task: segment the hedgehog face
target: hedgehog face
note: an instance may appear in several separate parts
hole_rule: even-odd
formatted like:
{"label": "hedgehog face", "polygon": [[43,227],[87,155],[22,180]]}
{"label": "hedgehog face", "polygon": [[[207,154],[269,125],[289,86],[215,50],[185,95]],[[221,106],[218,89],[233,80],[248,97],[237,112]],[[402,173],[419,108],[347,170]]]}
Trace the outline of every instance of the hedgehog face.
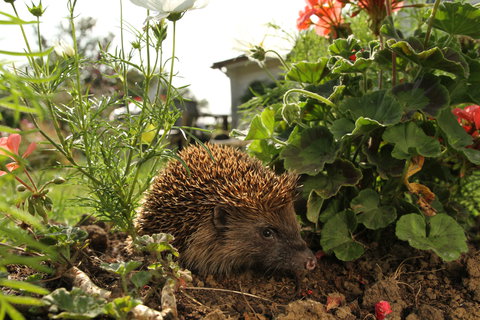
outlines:
{"label": "hedgehog face", "polygon": [[270,272],[285,271],[297,276],[315,268],[316,260],[313,254],[300,235],[300,230],[292,204],[288,205],[278,209],[265,212],[250,209],[217,207],[214,213],[213,224],[225,247],[232,249],[228,254],[230,260],[238,264],[234,268],[247,268]]}

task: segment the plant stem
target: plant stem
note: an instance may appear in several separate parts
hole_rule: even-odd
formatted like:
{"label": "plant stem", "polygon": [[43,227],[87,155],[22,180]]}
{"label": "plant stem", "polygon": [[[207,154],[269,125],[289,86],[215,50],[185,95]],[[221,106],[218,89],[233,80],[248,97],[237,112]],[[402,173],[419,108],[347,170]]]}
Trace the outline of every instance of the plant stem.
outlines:
{"label": "plant stem", "polygon": [[24,169],[24,171],[28,178],[32,184],[32,185],[36,192],[38,192],[37,186],[36,185],[34,181],[28,171],[29,170]]}
{"label": "plant stem", "polygon": [[266,50],[265,53],[271,52],[275,54],[277,56],[285,70],[288,70],[289,68],[286,62],[280,54],[274,50]]}
{"label": "plant stem", "polygon": [[[22,24],[19,24],[19,26],[21,30],[22,36],[24,40],[27,50],[28,53],[32,53],[32,51],[29,42]],[[38,70],[38,67],[35,62],[35,58],[29,56],[27,58],[30,64],[31,65],[32,65],[35,71],[36,76],[39,77],[40,73]],[[19,15],[14,4],[14,2],[11,2],[11,5],[15,14],[18,19],[20,19]]]}
{"label": "plant stem", "polygon": [[35,190],[34,190],[25,182],[21,179],[15,175],[14,174],[15,179],[27,188],[30,192],[35,193]]}
{"label": "plant stem", "polygon": [[431,13],[428,24],[426,33],[425,38],[424,45],[426,49],[430,38],[430,37],[433,25],[433,22],[437,11],[440,4],[441,0],[435,0],[434,6]]}
{"label": "plant stem", "polygon": [[288,144],[284,141],[280,140],[272,135],[271,138],[273,141],[283,146],[285,146]]}
{"label": "plant stem", "polygon": [[315,99],[331,107],[335,108],[336,106],[333,102],[324,97],[312,92],[306,90],[300,89],[294,88],[296,89],[291,89],[286,92],[283,97],[283,103],[287,105],[288,100],[288,96],[292,94],[293,93],[299,93],[311,98]]}

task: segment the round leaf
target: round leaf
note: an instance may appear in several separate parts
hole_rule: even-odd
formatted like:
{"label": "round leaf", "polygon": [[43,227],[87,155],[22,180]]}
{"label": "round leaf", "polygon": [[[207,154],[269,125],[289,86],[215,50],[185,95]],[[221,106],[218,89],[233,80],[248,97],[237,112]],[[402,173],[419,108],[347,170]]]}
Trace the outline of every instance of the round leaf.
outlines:
{"label": "round leaf", "polygon": [[392,152],[392,156],[398,159],[409,159],[413,156],[420,155],[427,157],[435,157],[440,155],[440,145],[438,141],[433,138],[426,135],[421,128],[420,128],[413,122],[406,123],[402,123],[386,129],[383,135],[383,139],[387,142],[394,144],[395,146]]}
{"label": "round leaf", "polygon": [[294,64],[288,72],[285,77],[288,80],[311,84],[319,84],[323,78],[327,75],[329,71],[326,65],[329,59],[323,57],[317,62],[301,62]]}
{"label": "round leaf", "polygon": [[439,8],[433,21],[433,27],[454,35],[465,35],[473,37],[480,37],[480,9],[473,6],[467,3],[451,2],[444,2]]}
{"label": "round leaf", "polygon": [[285,160],[284,164],[286,169],[293,171],[299,174],[305,173],[311,175],[315,175],[323,169],[325,163],[332,163],[335,159],[337,151],[333,136],[327,128],[318,126],[320,127],[309,128],[300,132],[298,130],[294,130],[291,134],[288,141],[289,144],[280,152],[280,157]]}
{"label": "round leaf", "polygon": [[326,222],[322,230],[320,244],[325,251],[333,250],[337,258],[343,261],[348,261],[353,260],[361,256],[364,252],[363,247],[358,243],[354,242],[351,235],[355,230],[357,225],[355,214],[350,211],[344,211],[338,213]]}
{"label": "round leaf", "polygon": [[353,186],[357,184],[362,177],[362,172],[353,165],[350,161],[338,159],[333,163],[329,165],[326,165],[326,174],[320,173],[319,175],[312,177],[308,177],[304,184],[304,191],[309,192],[314,191],[323,198],[329,198],[337,194],[342,186]]}
{"label": "round leaf", "polygon": [[458,259],[462,252],[467,252],[466,238],[462,227],[451,217],[445,214],[438,214],[429,219],[429,232],[427,235],[427,225],[424,217],[417,214],[408,214],[403,216],[398,220],[396,228],[396,234],[399,239],[408,241],[410,245],[416,248],[424,250],[432,250],[445,261],[452,261]]}
{"label": "round leaf", "polygon": [[439,111],[449,104],[449,92],[444,86],[440,84],[440,80],[433,76],[426,76],[413,83],[405,83],[398,85],[392,89],[392,92],[403,106],[405,110],[410,111],[423,110],[429,115],[435,117],[438,115]]}
{"label": "round leaf", "polygon": [[355,120],[361,117],[374,120],[384,125],[390,125],[398,123],[402,116],[402,108],[398,102],[391,96],[387,94],[385,90],[382,90],[369,93],[359,98],[357,97],[352,97],[345,99],[343,103],[339,107],[340,110],[351,114],[354,121]]}

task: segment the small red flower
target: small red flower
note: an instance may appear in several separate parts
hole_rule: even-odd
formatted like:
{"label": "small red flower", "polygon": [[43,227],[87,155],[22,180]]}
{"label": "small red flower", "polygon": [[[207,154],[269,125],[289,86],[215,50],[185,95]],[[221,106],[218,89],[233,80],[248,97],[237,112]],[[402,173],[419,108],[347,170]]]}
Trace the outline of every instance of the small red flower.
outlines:
{"label": "small red flower", "polygon": [[451,111],[457,118],[458,123],[462,126],[465,131],[474,139],[474,143],[466,148],[471,148],[480,150],[480,105],[471,105],[464,108],[456,108]]}
{"label": "small red flower", "polygon": [[36,148],[36,144],[32,142],[28,147],[24,154],[21,157],[19,154],[19,148],[21,141],[21,136],[18,134],[13,134],[7,137],[0,138],[0,154],[8,157],[14,161],[7,164],[5,166],[8,171],[0,171],[0,176],[4,175],[20,167],[18,160],[19,158],[24,159],[30,155]]}
{"label": "small red flower", "polygon": [[388,314],[392,313],[391,307],[388,301],[381,301],[375,304],[375,316],[377,320],[384,320]]}
{"label": "small red flower", "polygon": [[457,108],[453,109],[452,112],[456,117],[457,115],[457,120],[462,126],[467,127],[471,130],[472,129],[480,130],[480,106],[478,105],[471,105],[464,108],[465,109]]}

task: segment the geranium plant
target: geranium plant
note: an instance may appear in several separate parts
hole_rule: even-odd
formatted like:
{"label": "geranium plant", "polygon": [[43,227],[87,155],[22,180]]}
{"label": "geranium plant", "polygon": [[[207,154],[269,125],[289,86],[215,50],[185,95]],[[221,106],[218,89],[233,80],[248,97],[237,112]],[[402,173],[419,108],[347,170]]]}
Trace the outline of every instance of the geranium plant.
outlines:
{"label": "geranium plant", "polygon": [[[395,232],[397,237],[420,249],[433,251],[447,261],[456,259],[467,250],[465,233],[460,224],[462,210],[454,200],[459,192],[460,179],[476,170],[480,164],[480,152],[477,148],[478,106],[471,106],[479,103],[480,55],[478,43],[480,36],[480,9],[467,3],[437,1],[427,9],[421,25],[409,35],[401,31],[395,22],[401,18],[403,3],[396,1],[307,1],[307,8],[299,14],[298,27],[302,29],[315,24],[307,19],[307,9],[320,16],[319,9],[326,5],[331,11],[348,3],[351,10],[342,10],[342,15],[353,15],[364,9],[370,18],[370,29],[377,39],[364,44],[353,36],[339,37],[332,19],[328,32],[322,32],[318,35],[330,38],[329,54],[314,61],[299,61],[288,66],[282,86],[288,89],[280,100],[255,97],[256,106],[264,110],[252,119],[246,138],[251,141],[247,150],[267,163],[301,175],[302,196],[307,202],[306,219],[316,226],[323,250],[334,253],[341,261],[359,258],[368,246],[368,239],[378,238],[383,232]],[[323,20],[318,20],[316,28],[323,25]],[[338,16],[335,21],[344,21]]]}

